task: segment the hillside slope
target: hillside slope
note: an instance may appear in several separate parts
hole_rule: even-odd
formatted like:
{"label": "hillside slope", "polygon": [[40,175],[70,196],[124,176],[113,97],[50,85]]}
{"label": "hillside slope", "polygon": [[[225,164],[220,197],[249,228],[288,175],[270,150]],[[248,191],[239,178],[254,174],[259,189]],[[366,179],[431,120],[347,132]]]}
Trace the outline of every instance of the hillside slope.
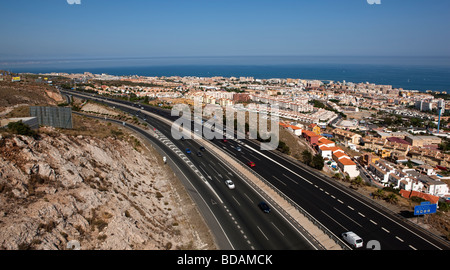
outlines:
{"label": "hillside slope", "polygon": [[201,221],[195,208],[181,189],[173,173],[162,164],[154,150],[145,147],[136,139],[111,136],[101,138],[65,135],[49,128],[40,129],[40,138],[37,140],[31,137],[4,134],[0,136],[0,249],[66,249],[68,242],[72,240],[80,241],[81,249],[159,249],[215,249],[208,230]]}

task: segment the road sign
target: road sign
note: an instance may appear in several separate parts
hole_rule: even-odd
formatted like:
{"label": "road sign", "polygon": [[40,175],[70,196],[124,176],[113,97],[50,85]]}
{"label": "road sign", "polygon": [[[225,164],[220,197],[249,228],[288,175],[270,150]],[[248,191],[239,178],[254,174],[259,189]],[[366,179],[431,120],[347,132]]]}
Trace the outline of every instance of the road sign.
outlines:
{"label": "road sign", "polygon": [[436,213],[437,209],[437,204],[423,204],[414,207],[414,215],[422,215]]}

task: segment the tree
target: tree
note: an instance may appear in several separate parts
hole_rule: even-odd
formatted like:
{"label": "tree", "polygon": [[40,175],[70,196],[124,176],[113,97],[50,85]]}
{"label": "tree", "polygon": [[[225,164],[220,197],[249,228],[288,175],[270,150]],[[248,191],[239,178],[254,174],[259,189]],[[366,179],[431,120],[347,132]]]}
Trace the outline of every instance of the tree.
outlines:
{"label": "tree", "polygon": [[322,156],[320,154],[316,154],[312,159],[311,164],[312,167],[319,170],[322,170],[325,164],[324,165],[324,160]]}
{"label": "tree", "polygon": [[361,176],[357,176],[356,178],[351,181],[351,184],[357,186],[362,186],[363,182],[363,178],[362,180]]}
{"label": "tree", "polygon": [[449,211],[450,207],[450,204],[446,202],[438,202],[439,210],[445,212]]}
{"label": "tree", "polygon": [[396,194],[390,193],[392,194],[390,194],[386,197],[386,201],[392,204],[397,204],[399,199],[398,198]]}
{"label": "tree", "polygon": [[372,196],[376,199],[383,199],[385,195],[385,194],[384,190],[380,189],[377,189],[376,191],[372,193]]}
{"label": "tree", "polygon": [[290,154],[290,149],[288,145],[284,142],[283,141],[279,141],[279,143],[278,150],[283,153],[288,154]]}
{"label": "tree", "polygon": [[308,150],[304,150],[302,153],[302,158],[304,163],[308,165],[310,165],[312,161],[312,155]]}

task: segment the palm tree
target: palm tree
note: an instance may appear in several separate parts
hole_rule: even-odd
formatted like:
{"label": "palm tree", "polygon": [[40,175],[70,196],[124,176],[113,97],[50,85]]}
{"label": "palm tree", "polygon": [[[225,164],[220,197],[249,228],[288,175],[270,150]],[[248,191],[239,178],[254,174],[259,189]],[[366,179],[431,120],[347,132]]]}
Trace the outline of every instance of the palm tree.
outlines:
{"label": "palm tree", "polygon": [[391,194],[387,196],[386,201],[392,204],[397,204],[399,199],[398,198],[396,194],[391,193]]}
{"label": "palm tree", "polygon": [[360,187],[358,186],[362,186],[363,182],[363,178],[362,180],[361,176],[357,176],[356,178],[352,180],[351,184]]}
{"label": "palm tree", "polygon": [[372,196],[376,199],[380,199],[384,198],[384,190],[380,189],[378,189],[378,190],[372,193]]}

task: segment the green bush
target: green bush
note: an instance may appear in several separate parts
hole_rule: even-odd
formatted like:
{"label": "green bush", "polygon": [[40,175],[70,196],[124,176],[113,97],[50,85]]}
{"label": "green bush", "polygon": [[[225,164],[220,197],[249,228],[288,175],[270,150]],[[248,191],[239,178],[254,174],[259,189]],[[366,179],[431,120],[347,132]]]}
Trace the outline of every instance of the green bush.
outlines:
{"label": "green bush", "polygon": [[322,170],[324,166],[324,161],[323,157],[319,154],[316,154],[312,159],[311,166],[316,169],[318,170]]}
{"label": "green bush", "polygon": [[284,142],[283,141],[279,141],[279,143],[278,150],[283,153],[288,154],[290,154],[290,149],[288,145]]}
{"label": "green bush", "polygon": [[450,210],[450,204],[445,202],[439,202],[438,204],[440,212],[441,211],[446,212]]}
{"label": "green bush", "polygon": [[412,201],[418,203],[425,202],[426,200],[422,198],[415,196],[413,196],[409,199]]}
{"label": "green bush", "polygon": [[21,121],[17,122],[10,122],[7,126],[8,130],[13,133],[15,134],[27,136],[32,136],[32,137],[36,136],[36,132],[33,131],[29,126],[25,124]]}

